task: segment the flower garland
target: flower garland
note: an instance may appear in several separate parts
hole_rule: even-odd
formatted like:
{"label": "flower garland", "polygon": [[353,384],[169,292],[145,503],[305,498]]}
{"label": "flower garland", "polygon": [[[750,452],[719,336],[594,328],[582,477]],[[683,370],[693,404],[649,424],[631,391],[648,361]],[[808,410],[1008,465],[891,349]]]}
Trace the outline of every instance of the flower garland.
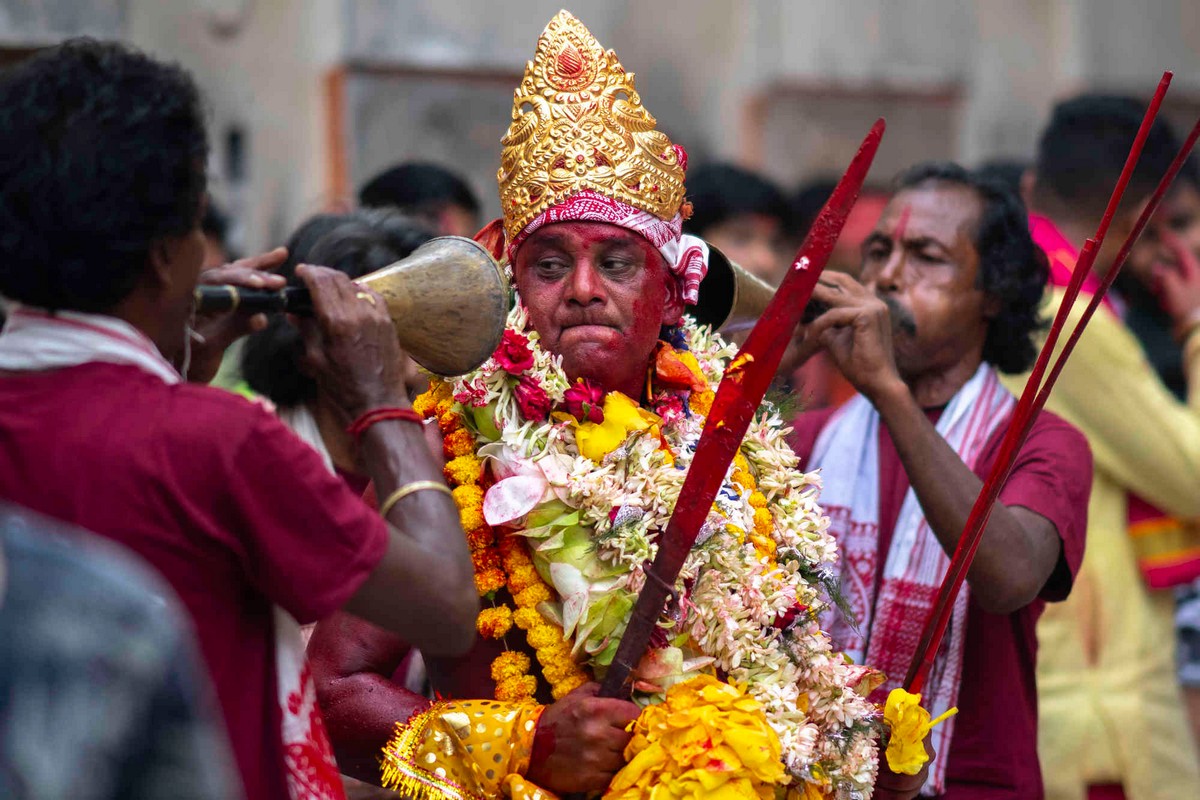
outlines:
{"label": "flower garland", "polygon": [[[533,649],[555,700],[588,681],[588,675],[577,663],[559,625],[543,617],[536,606],[550,599],[550,590],[540,578],[521,541],[515,535],[503,534],[497,542],[496,532],[486,521],[482,512],[484,468],[475,451],[474,437],[463,426],[462,416],[454,411],[448,385],[434,380],[429,391],[414,400],[414,409],[425,418],[436,417],[443,434],[443,454],[448,459],[442,471],[452,490],[472,557],[477,593],[494,604],[482,608],[476,619],[477,632],[485,638],[504,640],[514,624],[525,633],[529,646]],[[537,678],[530,673],[531,661],[524,653],[506,650],[491,663],[491,675],[496,685],[495,698],[500,701],[519,702],[533,699],[537,690]],[[517,609],[497,601],[497,592],[506,588]]]}
{"label": "flower garland", "polygon": [[[655,353],[650,390],[643,403],[566,378],[560,359],[543,350],[518,301],[497,352],[477,370],[450,382],[437,381],[413,407],[437,419],[448,439],[446,474],[458,494],[464,485],[475,487],[460,506],[476,563],[479,589],[494,587],[498,570],[515,604],[511,618],[496,605],[480,614],[479,629],[485,635],[521,628],[555,694],[586,679],[577,658],[601,675],[610,663],[671,512],[732,349],[706,329],[685,321]],[[781,746],[781,763],[806,792],[847,798],[865,796],[873,785],[879,712],[867,699],[873,674],[833,652],[818,619],[827,608],[837,551],[817,502],[819,478],[801,473],[777,411],[765,403],[734,461],[676,585],[679,599],[662,619],[655,643],[635,673],[639,702],[660,702],[671,687],[705,674],[742,687],[760,705]],[[532,678],[530,661],[512,653],[492,666],[499,683]],[[475,449],[468,454],[460,430],[469,432]],[[472,535],[482,525],[492,536]]]}

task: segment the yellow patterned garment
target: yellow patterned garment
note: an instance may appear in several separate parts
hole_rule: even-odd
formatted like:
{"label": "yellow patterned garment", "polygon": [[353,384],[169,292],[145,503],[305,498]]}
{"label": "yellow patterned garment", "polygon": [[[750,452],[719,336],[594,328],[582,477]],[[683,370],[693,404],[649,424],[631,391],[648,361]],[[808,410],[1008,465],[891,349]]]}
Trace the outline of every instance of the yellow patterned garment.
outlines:
{"label": "yellow patterned garment", "polygon": [[504,703],[491,700],[436,702],[431,708],[396,726],[396,735],[384,750],[383,786],[401,793],[412,800],[483,800],[504,797],[514,800],[556,800],[557,795],[541,789],[522,777],[529,764],[537,721],[544,707],[530,703]]}
{"label": "yellow patterned garment", "polygon": [[[1166,800],[1200,796],[1200,772],[1176,674],[1174,659],[1173,598],[1168,591],[1149,591],[1139,569],[1134,543],[1127,531],[1127,495],[1131,491],[1172,515],[1200,517],[1200,334],[1193,333],[1185,343],[1184,362],[1189,383],[1187,404],[1179,403],[1158,380],[1135,337],[1116,316],[1102,309],[1090,322],[1049,398],[1047,408],[1078,427],[1087,436],[1096,465],[1088,512],[1087,550],[1069,599],[1049,605],[1038,624],[1039,749],[1047,800],[1084,800],[1089,784],[1121,783],[1129,800]],[[1078,322],[1087,298],[1081,298],[1071,310],[1068,331]],[[1064,297],[1061,289],[1054,289],[1046,310],[1052,314]],[[1012,391],[1020,392],[1025,376],[1004,380]]]}

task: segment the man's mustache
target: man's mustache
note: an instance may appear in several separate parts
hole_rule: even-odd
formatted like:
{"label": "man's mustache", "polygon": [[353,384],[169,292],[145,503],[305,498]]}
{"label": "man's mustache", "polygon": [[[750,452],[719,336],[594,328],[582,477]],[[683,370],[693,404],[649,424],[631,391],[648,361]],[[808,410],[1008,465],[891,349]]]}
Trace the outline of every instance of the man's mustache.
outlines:
{"label": "man's mustache", "polygon": [[876,294],[879,298],[888,308],[894,330],[912,336],[916,336],[917,330],[915,319],[911,312],[892,296],[883,294]]}

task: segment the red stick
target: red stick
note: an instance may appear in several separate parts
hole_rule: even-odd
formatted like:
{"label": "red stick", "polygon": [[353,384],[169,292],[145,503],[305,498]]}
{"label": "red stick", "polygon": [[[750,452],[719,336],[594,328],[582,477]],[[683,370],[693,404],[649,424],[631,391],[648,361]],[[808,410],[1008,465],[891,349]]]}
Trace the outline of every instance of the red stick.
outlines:
{"label": "red stick", "polygon": [[790,339],[858,195],[882,138],[885,123],[877,120],[804,241],[790,270],[722,379],[672,515],[658,542],[658,549],[617,652],[603,682],[601,696],[614,697],[627,695],[626,680],[646,649],[675,580],[710,511],[716,495],[776,371]]}
{"label": "red stick", "polygon": [[1015,463],[1015,459],[1063,366],[1092,313],[1099,304],[1132,246],[1178,171],[1200,132],[1196,129],[1176,158],[1119,253],[1116,261],[1081,321],[1072,332],[1043,386],[1042,379],[1051,355],[1084,280],[1089,273],[1129,181],[1173,74],[1165,72],[1148,108],[1094,238],[1085,242],[1052,326],[1016,408],[995,463],[971,511],[913,657],[905,682],[908,692],[919,693],[932,667],[952,614],[954,602],[973,560],[996,500]]}

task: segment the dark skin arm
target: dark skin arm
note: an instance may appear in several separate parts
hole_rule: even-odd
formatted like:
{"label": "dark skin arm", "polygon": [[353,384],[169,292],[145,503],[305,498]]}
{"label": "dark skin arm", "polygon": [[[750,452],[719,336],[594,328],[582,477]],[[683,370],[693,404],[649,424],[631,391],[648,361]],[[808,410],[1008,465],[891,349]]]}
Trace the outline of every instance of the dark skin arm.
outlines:
{"label": "dark skin arm", "polygon": [[[982,482],[939,435],[896,368],[892,346],[892,324],[887,306],[872,292],[847,275],[826,272],[812,297],[831,307],[805,331],[805,343],[810,352],[819,346],[827,351],[843,374],[876,408],[891,435],[904,468],[928,522],[948,556],[953,553],[973,505],[982,488]],[[996,503],[967,577],[973,597],[985,611],[998,614],[1014,613],[1036,598],[1054,572],[1063,546],[1053,523],[1029,509]]]}
{"label": "dark skin arm", "polygon": [[[387,518],[392,533],[383,559],[347,604],[345,609],[402,637],[406,641],[428,653],[452,655],[466,652],[474,639],[474,622],[478,607],[471,561],[455,503],[447,492],[424,490],[407,495],[392,507]],[[344,273],[319,267],[301,266],[296,273],[312,292],[315,318],[301,322],[306,348],[305,363],[324,393],[347,425],[365,412],[382,407],[409,408],[402,375],[402,354],[384,301],[377,293],[354,284]],[[422,425],[392,419],[369,426],[359,442],[361,460],[380,498],[386,498],[397,488],[415,481],[433,481],[445,485],[440,469],[427,447]]]}
{"label": "dark skin arm", "polygon": [[378,784],[381,751],[393,735],[396,722],[403,722],[431,705],[426,698],[392,682],[391,678],[411,649],[403,640],[349,614],[339,613],[318,624],[309,643],[307,653],[313,673],[317,696],[339,767],[343,773],[360,780]]}

